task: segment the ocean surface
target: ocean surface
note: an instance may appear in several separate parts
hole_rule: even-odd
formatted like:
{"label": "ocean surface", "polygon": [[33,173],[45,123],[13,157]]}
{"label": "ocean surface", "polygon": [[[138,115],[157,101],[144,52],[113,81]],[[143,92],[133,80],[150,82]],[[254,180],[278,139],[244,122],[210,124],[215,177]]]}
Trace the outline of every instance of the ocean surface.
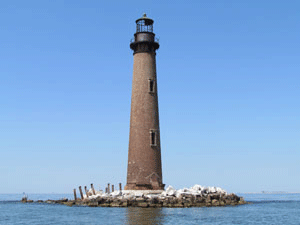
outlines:
{"label": "ocean surface", "polygon": [[[180,224],[220,224],[224,225],[229,224],[287,224],[285,225],[295,224],[300,225],[300,194],[237,194],[244,197],[246,201],[251,202],[251,204],[239,206],[191,208],[159,208],[155,209],[151,208],[107,208],[71,207],[60,205],[43,204],[38,203],[24,204],[19,202],[23,195],[21,194],[0,194],[0,224],[10,225],[13,224],[32,224],[30,225],[50,224],[111,224],[115,225],[120,224]],[[65,197],[72,199],[73,195],[63,194],[28,194],[29,199],[36,200],[59,199]]]}

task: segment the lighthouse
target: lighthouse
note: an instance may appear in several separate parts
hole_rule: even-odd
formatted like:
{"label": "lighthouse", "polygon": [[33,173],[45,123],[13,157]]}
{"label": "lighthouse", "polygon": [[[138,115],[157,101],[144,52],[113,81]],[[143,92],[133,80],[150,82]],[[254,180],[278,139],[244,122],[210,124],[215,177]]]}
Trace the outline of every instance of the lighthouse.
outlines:
{"label": "lighthouse", "polygon": [[126,190],[164,190],[164,185],[162,179],[161,148],[159,120],[158,99],[157,79],[156,68],[156,50],[160,47],[153,31],[153,20],[149,18],[144,13],[143,17],[136,20],[136,32],[133,39],[130,44],[130,47],[133,51],[134,62],[133,67],[132,93],[131,100],[130,127],[127,174],[127,183],[125,187]]}

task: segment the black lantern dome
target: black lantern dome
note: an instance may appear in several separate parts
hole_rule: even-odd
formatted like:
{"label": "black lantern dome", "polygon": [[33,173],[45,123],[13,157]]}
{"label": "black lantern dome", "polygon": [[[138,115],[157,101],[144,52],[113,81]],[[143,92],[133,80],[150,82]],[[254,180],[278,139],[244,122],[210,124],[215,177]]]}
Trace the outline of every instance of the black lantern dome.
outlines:
{"label": "black lantern dome", "polygon": [[137,27],[136,30],[137,34],[139,32],[153,32],[153,25],[154,21],[151,19],[147,17],[146,12],[145,14],[144,12],[143,17],[142,17],[136,20]]}

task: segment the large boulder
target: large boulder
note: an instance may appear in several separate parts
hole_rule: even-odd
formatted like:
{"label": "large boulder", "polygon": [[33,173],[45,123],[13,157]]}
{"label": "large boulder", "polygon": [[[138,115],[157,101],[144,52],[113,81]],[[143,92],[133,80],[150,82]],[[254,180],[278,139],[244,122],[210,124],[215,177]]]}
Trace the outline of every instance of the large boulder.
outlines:
{"label": "large boulder", "polygon": [[164,190],[161,194],[161,196],[165,196],[163,197],[168,196],[175,196],[176,194],[176,188],[175,190],[172,186],[168,186],[165,192]]}

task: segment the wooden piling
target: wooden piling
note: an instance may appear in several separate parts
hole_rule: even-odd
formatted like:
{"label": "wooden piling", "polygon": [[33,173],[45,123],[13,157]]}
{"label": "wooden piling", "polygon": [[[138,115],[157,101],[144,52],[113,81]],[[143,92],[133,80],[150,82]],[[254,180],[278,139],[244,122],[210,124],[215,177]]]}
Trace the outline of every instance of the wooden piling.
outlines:
{"label": "wooden piling", "polygon": [[119,190],[122,191],[122,185],[123,184],[119,183]]}
{"label": "wooden piling", "polygon": [[112,192],[114,192],[114,185],[112,185]]}
{"label": "wooden piling", "polygon": [[105,193],[108,193],[108,188],[106,186],[105,191]]}
{"label": "wooden piling", "polygon": [[95,190],[92,182],[91,184],[91,188],[94,196],[95,194],[96,196]]}
{"label": "wooden piling", "polygon": [[110,194],[110,184],[109,182],[107,188],[108,192],[106,193]]}
{"label": "wooden piling", "polygon": [[76,193],[76,189],[73,189],[74,195],[74,199],[76,202],[77,198]]}
{"label": "wooden piling", "polygon": [[88,197],[88,193],[87,186],[83,187],[85,188],[86,197]]}
{"label": "wooden piling", "polygon": [[79,186],[80,196],[81,194],[81,198],[83,201],[83,194],[81,186]]}

